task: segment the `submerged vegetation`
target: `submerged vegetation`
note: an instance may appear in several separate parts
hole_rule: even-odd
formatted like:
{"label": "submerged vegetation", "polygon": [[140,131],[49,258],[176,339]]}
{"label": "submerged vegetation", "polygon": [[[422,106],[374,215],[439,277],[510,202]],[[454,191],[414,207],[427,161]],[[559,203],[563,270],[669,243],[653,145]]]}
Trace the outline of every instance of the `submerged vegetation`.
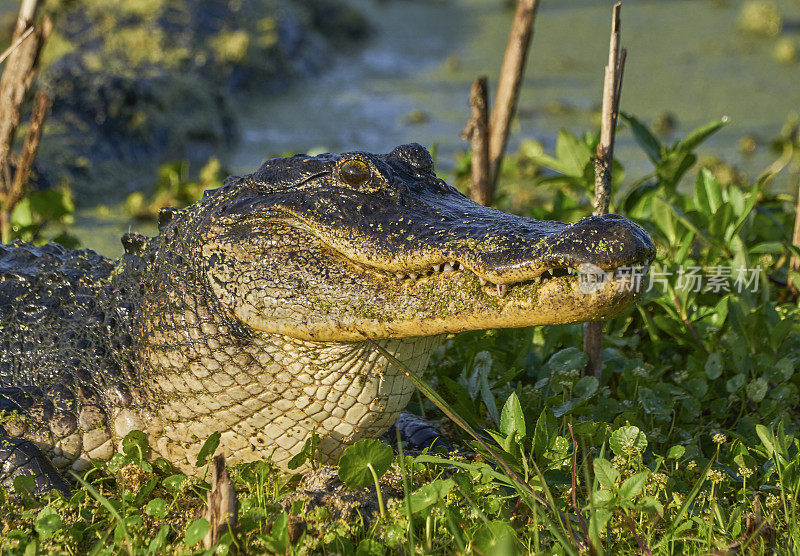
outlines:
{"label": "submerged vegetation", "polygon": [[[581,325],[464,333],[449,340],[436,353],[424,377],[448,403],[457,418],[485,435],[482,444],[470,439],[448,418],[443,425],[451,439],[463,437],[462,454],[392,455],[376,440],[349,451],[338,474],[363,500],[345,512],[321,505],[305,483],[314,471],[283,476],[267,462],[242,465],[231,471],[239,496],[239,527],[222,535],[215,552],[367,554],[400,553],[599,553],[706,554],[716,552],[793,553],[800,549],[800,431],[794,413],[800,404],[800,322],[796,296],[790,285],[800,279],[788,266],[797,249],[791,246],[792,198],[770,191],[770,172],[751,184],[720,181],[711,169],[697,165],[696,147],[724,124],[717,121],[672,144],[663,144],[636,118],[626,115],[624,123],[652,162],[652,172],[634,182],[616,198],[616,209],[647,227],[659,250],[649,276],[643,276],[644,298],[635,311],[606,324],[603,376],[582,376],[587,356],[580,351]],[[201,512],[208,484],[179,474],[164,460],[147,461],[143,435],[132,434],[109,463],[97,462],[69,500],[57,495],[38,501],[24,494],[26,481],[18,479],[21,496],[2,495],[0,551],[12,553],[194,553],[210,528]],[[587,212],[595,134],[578,137],[564,132],[552,156],[533,148],[517,154],[517,164],[506,168],[503,203],[534,216],[569,220]],[[551,191],[548,203],[512,202],[515,176],[531,177]],[[800,138],[796,127],[787,130],[776,171],[786,166],[797,173]],[[411,408],[433,419],[442,418],[430,401],[419,395]],[[381,483],[382,501],[369,503],[376,482]],[[302,457],[314,461],[313,437]],[[679,185],[687,179],[695,180],[690,194]]]}

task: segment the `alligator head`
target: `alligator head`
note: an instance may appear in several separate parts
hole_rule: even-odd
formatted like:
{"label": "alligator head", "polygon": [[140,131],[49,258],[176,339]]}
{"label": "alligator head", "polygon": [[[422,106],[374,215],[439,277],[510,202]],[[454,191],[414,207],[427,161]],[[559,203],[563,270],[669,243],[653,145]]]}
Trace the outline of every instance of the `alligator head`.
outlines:
{"label": "alligator head", "polygon": [[[323,461],[334,463],[343,446],[361,437],[379,435],[393,423],[413,392],[412,384],[364,339],[375,339],[416,372],[421,370],[443,334],[477,329],[568,323],[614,317],[629,308],[639,296],[635,275],[617,272],[622,268],[648,264],[654,255],[653,243],[641,227],[619,216],[589,217],[571,225],[519,217],[477,205],[436,177],[429,153],[414,143],[380,156],[359,152],[312,157],[301,155],[268,161],[253,175],[232,179],[188,209],[163,211],[158,238],[128,238],[123,268],[118,271],[118,291],[140,292],[139,367],[144,378],[141,410],[127,409],[114,418],[117,439],[135,427],[148,431],[153,449],[190,473],[203,438],[221,431],[221,448],[233,462],[269,457],[284,466],[302,447],[309,431],[318,431]],[[580,271],[588,268],[603,278],[587,286]]]}
{"label": "alligator head", "polygon": [[[643,228],[617,215],[585,218],[571,225],[516,216],[476,204],[435,176],[431,157],[423,147],[413,144],[399,147],[387,155],[353,153],[312,157],[301,155],[268,161],[255,174],[233,181],[209,195],[203,246],[208,281],[221,301],[241,322],[256,330],[316,341],[350,341],[368,338],[401,338],[482,329],[570,323],[614,317],[629,308],[638,297],[635,272],[621,273],[619,269],[647,265],[655,254],[652,242]],[[585,269],[602,274],[594,287],[586,287]]]}

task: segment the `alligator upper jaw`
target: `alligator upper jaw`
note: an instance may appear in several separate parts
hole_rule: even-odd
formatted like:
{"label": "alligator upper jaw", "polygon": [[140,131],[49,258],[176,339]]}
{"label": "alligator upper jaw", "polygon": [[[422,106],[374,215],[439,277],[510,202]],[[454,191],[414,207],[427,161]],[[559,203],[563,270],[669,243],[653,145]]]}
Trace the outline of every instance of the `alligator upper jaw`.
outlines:
{"label": "alligator upper jaw", "polygon": [[376,270],[403,282],[461,271],[474,274],[482,285],[497,285],[501,294],[504,286],[528,282],[537,283],[543,280],[570,275],[609,273],[623,271],[643,273],[655,255],[654,247],[647,233],[636,224],[618,215],[585,218],[574,224],[540,221],[494,211],[498,224],[487,226],[465,220],[462,226],[453,231],[433,225],[419,226],[409,225],[403,232],[408,243],[407,247],[389,251],[381,247],[394,238],[375,240],[369,233],[358,235],[360,242],[341,241],[335,231],[317,229],[315,233],[320,240],[355,264]]}

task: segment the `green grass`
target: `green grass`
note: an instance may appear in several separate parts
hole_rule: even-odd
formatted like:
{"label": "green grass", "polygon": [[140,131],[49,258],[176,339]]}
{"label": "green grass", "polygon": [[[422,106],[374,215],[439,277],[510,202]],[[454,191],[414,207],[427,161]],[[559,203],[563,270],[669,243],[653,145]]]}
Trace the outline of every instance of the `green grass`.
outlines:
{"label": "green grass", "polygon": [[[388,474],[401,477],[402,498],[385,498],[385,514],[336,521],[325,508],[305,508],[302,497],[287,504],[301,476],[281,474],[267,462],[242,465],[231,471],[240,499],[240,528],[223,536],[215,552],[365,554],[401,553],[706,554],[722,551],[789,554],[800,552],[800,472],[797,409],[800,404],[800,323],[797,300],[785,284],[795,274],[788,270],[794,199],[771,191],[767,175],[753,184],[720,183],[711,171],[696,167],[695,147],[721,124],[713,124],[673,145],[661,145],[638,120],[628,117],[626,122],[653,162],[653,173],[634,182],[618,198],[616,209],[646,226],[658,246],[657,270],[673,274],[647,294],[637,308],[605,325],[604,373],[600,379],[581,375],[587,358],[581,351],[581,325],[466,333],[449,340],[436,353],[424,377],[452,413],[443,426],[478,457],[431,455],[395,456]],[[110,463],[97,462],[70,499],[53,495],[42,500],[0,493],[0,553],[126,554],[197,553],[208,524],[200,518],[208,485],[175,472],[166,460],[147,461],[145,438],[133,434]],[[530,177],[529,164],[554,167],[559,173],[534,176],[552,195],[547,204],[517,209],[533,216],[570,219],[587,211],[594,137],[561,135],[557,158],[529,154],[505,174],[507,190]],[[752,291],[689,291],[678,286],[678,270],[697,266],[707,278],[719,267],[758,269],[759,287]],[[798,136],[795,128],[782,142],[783,160],[797,173]],[[437,419],[442,415],[432,402],[420,395],[411,409]],[[360,484],[371,484],[384,468],[375,464]],[[462,422],[482,435],[479,443],[453,423]],[[689,195],[677,186],[694,174],[695,186]],[[313,440],[303,457],[314,458]]]}

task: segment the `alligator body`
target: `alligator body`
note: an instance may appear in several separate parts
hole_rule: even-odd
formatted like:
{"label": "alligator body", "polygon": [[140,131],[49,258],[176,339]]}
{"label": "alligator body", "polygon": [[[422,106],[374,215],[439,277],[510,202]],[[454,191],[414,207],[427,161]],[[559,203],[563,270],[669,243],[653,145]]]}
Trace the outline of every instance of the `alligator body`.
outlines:
{"label": "alligator body", "polygon": [[[131,429],[146,432],[154,456],[163,456],[184,472],[193,473],[197,453],[209,434],[221,432],[220,450],[233,463],[269,457],[282,466],[301,448],[310,430],[319,433],[322,462],[335,462],[343,446],[362,437],[381,435],[395,420],[413,392],[409,381],[383,359],[366,339],[375,340],[419,373],[444,334],[478,329],[578,322],[617,316],[638,298],[631,277],[614,271],[625,266],[648,264],[654,254],[651,239],[639,226],[619,216],[590,217],[570,225],[518,217],[475,204],[435,176],[429,153],[414,143],[382,155],[355,153],[310,157],[302,155],[268,161],[254,174],[233,178],[185,210],[163,209],[157,236],[124,235],[125,255],[115,263],[90,251],[70,251],[55,245],[9,244],[0,250],[0,479],[7,484],[19,473],[35,475],[39,492],[65,486],[55,469],[81,471],[94,458],[108,458]],[[605,278],[587,291],[576,271],[589,265]]]}

